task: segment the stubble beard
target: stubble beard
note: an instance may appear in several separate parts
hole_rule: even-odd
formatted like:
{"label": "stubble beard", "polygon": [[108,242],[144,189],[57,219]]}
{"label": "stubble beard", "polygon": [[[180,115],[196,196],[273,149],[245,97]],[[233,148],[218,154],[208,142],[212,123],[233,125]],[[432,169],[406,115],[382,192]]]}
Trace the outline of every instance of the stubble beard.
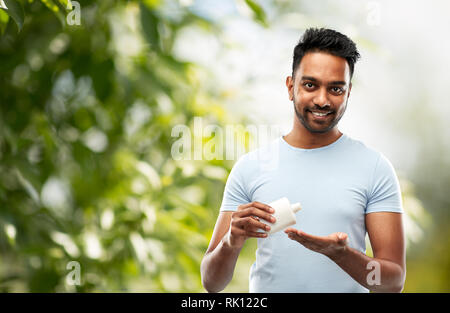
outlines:
{"label": "stubble beard", "polygon": [[[304,115],[300,114],[297,108],[296,104],[295,97],[294,97],[293,101],[295,113],[297,117],[297,118],[300,122],[309,132],[317,134],[321,134],[329,132],[331,130],[337,125],[344,114],[347,106],[348,99],[346,100],[345,105],[343,112],[339,115],[335,115],[334,119],[330,122],[329,126],[323,129],[315,129],[308,123],[304,117]],[[338,114],[336,112],[336,110],[334,114]]]}

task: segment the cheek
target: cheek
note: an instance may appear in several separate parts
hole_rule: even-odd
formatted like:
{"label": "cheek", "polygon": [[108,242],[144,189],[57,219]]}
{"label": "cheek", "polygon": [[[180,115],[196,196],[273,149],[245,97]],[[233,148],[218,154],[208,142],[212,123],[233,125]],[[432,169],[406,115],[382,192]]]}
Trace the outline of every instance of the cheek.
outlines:
{"label": "cheek", "polygon": [[347,96],[341,96],[339,97],[334,97],[334,99],[332,101],[333,106],[334,106],[336,111],[338,112],[342,112],[345,111],[346,104],[347,100]]}
{"label": "cheek", "polygon": [[312,93],[305,92],[300,90],[295,94],[294,95],[294,99],[297,105],[303,106],[303,105],[307,104],[312,101],[313,97]]}

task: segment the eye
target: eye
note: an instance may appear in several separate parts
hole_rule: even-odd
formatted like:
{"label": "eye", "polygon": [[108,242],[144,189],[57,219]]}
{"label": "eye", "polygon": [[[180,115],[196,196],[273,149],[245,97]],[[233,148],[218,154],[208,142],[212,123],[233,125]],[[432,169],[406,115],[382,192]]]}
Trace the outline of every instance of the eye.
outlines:
{"label": "eye", "polygon": [[314,84],[310,82],[306,82],[302,85],[306,87],[306,89],[312,89],[314,86]]}
{"label": "eye", "polygon": [[332,87],[331,90],[333,93],[341,95],[339,94],[341,94],[345,91],[344,90],[342,87]]}

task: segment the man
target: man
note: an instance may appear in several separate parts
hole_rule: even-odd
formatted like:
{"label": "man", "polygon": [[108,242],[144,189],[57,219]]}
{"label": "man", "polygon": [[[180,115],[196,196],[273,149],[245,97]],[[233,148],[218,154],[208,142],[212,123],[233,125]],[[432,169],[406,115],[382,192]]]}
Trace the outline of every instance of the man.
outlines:
{"label": "man", "polygon": [[[259,238],[255,261],[250,270],[250,292],[400,292],[403,288],[405,277],[405,247],[402,220],[402,207],[399,183],[392,165],[382,154],[338,131],[338,123],[345,111],[352,86],[351,81],[355,63],[359,57],[355,44],[345,35],[330,29],[308,29],[294,49],[293,68],[292,76],[287,77],[286,84],[295,112],[293,128],[288,134],[277,139],[266,148],[251,152],[240,158],[233,168],[227,181],[220,213],[208,248],[201,265],[202,282],[207,292],[220,292],[230,282],[239,253],[247,238]],[[273,209],[266,204],[285,196],[293,203],[300,202],[303,209],[296,213],[298,224],[274,234],[266,235],[269,228],[262,220],[274,222]],[[276,166],[263,166],[263,161],[254,155],[276,154]],[[368,232],[374,257],[365,255],[365,238]]]}

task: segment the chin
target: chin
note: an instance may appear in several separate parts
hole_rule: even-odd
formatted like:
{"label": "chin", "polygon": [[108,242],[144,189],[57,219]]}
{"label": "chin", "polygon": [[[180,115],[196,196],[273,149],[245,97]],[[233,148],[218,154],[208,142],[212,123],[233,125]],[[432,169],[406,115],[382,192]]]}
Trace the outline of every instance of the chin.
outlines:
{"label": "chin", "polygon": [[333,129],[328,127],[324,129],[318,129],[310,128],[311,127],[307,128],[311,133],[319,134],[323,134],[328,132]]}
{"label": "chin", "polygon": [[335,125],[336,124],[332,123],[325,125],[317,127],[313,127],[310,123],[306,122],[304,123],[302,123],[305,128],[312,133],[321,134],[326,133],[333,129]]}

